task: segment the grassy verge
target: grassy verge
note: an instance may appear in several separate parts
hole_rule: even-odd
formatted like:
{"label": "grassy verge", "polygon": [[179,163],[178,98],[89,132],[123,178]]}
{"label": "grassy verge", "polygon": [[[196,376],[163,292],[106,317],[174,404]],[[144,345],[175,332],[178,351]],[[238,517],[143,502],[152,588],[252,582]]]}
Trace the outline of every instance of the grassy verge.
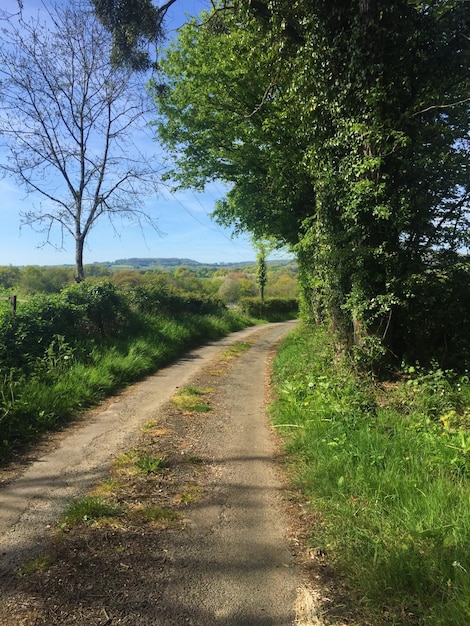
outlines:
{"label": "grassy verge", "polygon": [[247,325],[248,321],[232,311],[224,310],[218,314],[200,315],[187,313],[179,316],[142,316],[133,328],[115,337],[104,339],[100,343],[95,340],[72,345],[57,336],[43,357],[35,362],[33,371],[27,374],[15,369],[0,371],[0,461],[7,458],[26,442],[34,441],[39,435],[62,424],[79,411],[91,406],[128,384],[136,381],[169,363],[190,348],[218,338]]}
{"label": "grassy verge", "polygon": [[293,482],[304,495],[319,522],[311,530],[311,546],[322,551],[356,597],[357,614],[354,619],[356,624],[410,624],[432,626],[462,626],[470,623],[470,389],[468,377],[438,370],[426,372],[410,368],[399,381],[380,386],[358,377],[347,365],[335,360],[323,332],[301,328],[284,341],[275,363],[275,378],[278,400],[273,407],[273,419],[277,429],[284,437],[291,462]]}

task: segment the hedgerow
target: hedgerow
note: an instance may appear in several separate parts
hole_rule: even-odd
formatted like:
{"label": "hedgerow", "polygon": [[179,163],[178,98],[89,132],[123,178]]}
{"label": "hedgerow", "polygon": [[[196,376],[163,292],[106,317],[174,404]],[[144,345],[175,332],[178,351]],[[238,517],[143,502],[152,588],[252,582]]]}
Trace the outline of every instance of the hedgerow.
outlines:
{"label": "hedgerow", "polygon": [[6,308],[0,311],[0,459],[6,457],[12,450],[70,418],[73,414],[95,403],[123,386],[151,373],[193,346],[242,328],[248,321],[232,311],[228,311],[220,301],[207,297],[181,293],[165,284],[151,284],[133,289],[120,289],[108,281],[97,284],[80,283],[66,288],[58,294],[33,296],[28,302],[19,302],[16,314]]}

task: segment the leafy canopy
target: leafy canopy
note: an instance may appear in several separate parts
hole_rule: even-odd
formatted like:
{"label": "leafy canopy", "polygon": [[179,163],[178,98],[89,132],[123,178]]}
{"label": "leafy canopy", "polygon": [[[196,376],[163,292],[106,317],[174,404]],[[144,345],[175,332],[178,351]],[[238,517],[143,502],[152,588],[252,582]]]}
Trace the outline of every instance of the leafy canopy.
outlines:
{"label": "leafy canopy", "polygon": [[185,26],[161,63],[165,86],[151,86],[161,114],[156,129],[176,163],[170,175],[179,185],[201,187],[214,178],[230,183],[230,191],[216,209],[217,220],[251,232],[258,238],[273,236],[296,247],[301,269],[301,281],[308,313],[318,319],[329,319],[341,334],[346,345],[356,344],[366,354],[371,345],[376,356],[387,353],[400,360],[412,335],[406,321],[416,303],[417,289],[438,267],[444,271],[458,261],[461,250],[468,245],[469,163],[470,23],[469,4],[460,0],[436,0],[427,4],[411,0],[304,1],[267,0],[263,2],[238,2],[229,9],[220,7]]}
{"label": "leafy canopy", "polygon": [[230,184],[231,190],[217,208],[216,215],[221,223],[234,225],[237,230],[248,230],[260,238],[274,236],[282,243],[296,243],[302,219],[310,213],[304,199],[313,197],[313,188],[303,173],[302,154],[304,148],[291,121],[284,99],[282,86],[286,77],[276,49],[267,47],[260,54],[259,25],[253,17],[242,28],[237,13],[227,10],[222,13],[203,14],[200,19],[189,22],[181,31],[177,42],[170,46],[160,64],[165,81],[163,86],[155,79],[150,86],[161,116],[155,126],[159,136],[167,147],[175,165],[168,175],[181,187],[203,188],[209,181],[217,179]]}

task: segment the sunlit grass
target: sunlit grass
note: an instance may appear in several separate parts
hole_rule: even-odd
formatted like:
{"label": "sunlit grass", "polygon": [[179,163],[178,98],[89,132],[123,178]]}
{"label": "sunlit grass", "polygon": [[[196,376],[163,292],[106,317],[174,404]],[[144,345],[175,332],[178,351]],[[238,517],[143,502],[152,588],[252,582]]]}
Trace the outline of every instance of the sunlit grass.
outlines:
{"label": "sunlit grass", "polygon": [[222,354],[222,359],[229,360],[240,356],[246,352],[250,349],[252,345],[251,341],[240,341],[235,343],[225,350]]}
{"label": "sunlit grass", "polygon": [[168,507],[154,506],[147,507],[143,506],[136,506],[128,511],[127,514],[130,520],[138,524],[152,524],[156,525],[160,528],[175,528],[181,526],[181,515],[176,511]]}
{"label": "sunlit grass", "polygon": [[113,496],[120,490],[124,483],[118,481],[113,479],[109,479],[101,483],[94,488],[92,495],[93,495],[99,498],[108,498],[111,496]]}
{"label": "sunlit grass", "polygon": [[[283,344],[275,364],[275,376],[278,399],[273,409],[273,418],[277,431],[282,433],[293,464],[292,480],[304,494],[319,522],[312,532],[312,544],[326,552],[339,573],[360,596],[361,606],[369,608],[371,623],[422,624],[428,626],[459,626],[470,623],[470,450],[467,426],[460,425],[468,411],[468,381],[439,371],[420,374],[389,386],[384,390],[368,379],[360,379],[343,363],[334,358],[325,335],[302,330],[292,334]],[[455,426],[449,427],[449,414]],[[452,410],[461,417],[457,421]]]}
{"label": "sunlit grass", "polygon": [[143,455],[136,460],[134,464],[139,471],[144,474],[154,474],[161,473],[167,466],[167,462],[165,457],[156,457],[147,455]]}
{"label": "sunlit grass", "polygon": [[128,468],[134,466],[138,458],[137,448],[135,447],[114,458],[112,465],[112,469],[117,470],[127,469]]}

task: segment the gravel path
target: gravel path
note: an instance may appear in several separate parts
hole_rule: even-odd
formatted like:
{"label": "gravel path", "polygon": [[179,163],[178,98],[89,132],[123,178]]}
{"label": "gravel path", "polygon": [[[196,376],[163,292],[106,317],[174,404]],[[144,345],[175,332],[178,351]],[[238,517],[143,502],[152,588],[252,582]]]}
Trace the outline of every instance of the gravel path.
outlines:
{"label": "gravel path", "polygon": [[[299,575],[288,540],[282,486],[274,462],[275,446],[265,413],[266,362],[280,338],[293,327],[291,322],[247,329],[193,352],[113,400],[104,410],[95,412],[60,436],[53,449],[33,461],[21,475],[0,488],[0,625],[115,625],[274,626],[322,623],[315,619],[301,621],[294,608],[298,599]],[[57,521],[68,499],[85,493],[106,477],[115,456],[141,443],[144,424],[155,424],[154,434],[145,445],[160,449],[171,462],[164,476],[150,477],[120,499],[128,505],[131,500],[173,503],[185,517],[183,524],[161,527],[123,523],[109,529],[86,527],[66,535],[57,531]],[[211,386],[211,412],[203,415],[178,413],[168,401],[177,390],[194,383]],[[251,347],[228,366],[222,364],[223,351],[239,342],[249,342]],[[44,567],[37,567],[25,577],[23,566],[47,553]],[[181,494],[191,488],[199,497],[184,499]]]}

